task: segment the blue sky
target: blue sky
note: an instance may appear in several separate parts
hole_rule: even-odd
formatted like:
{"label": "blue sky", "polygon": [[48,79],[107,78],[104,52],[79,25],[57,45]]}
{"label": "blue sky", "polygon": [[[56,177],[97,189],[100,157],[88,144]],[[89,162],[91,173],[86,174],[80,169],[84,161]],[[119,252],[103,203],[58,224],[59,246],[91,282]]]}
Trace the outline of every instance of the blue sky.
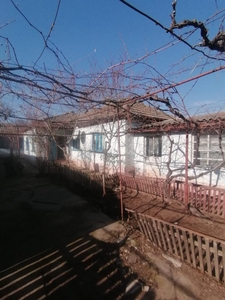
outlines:
{"label": "blue sky", "polygon": [[[50,39],[64,54],[76,73],[89,74],[89,72],[99,68],[103,70],[113,63],[117,63],[126,55],[132,59],[140,57],[149,52],[153,52],[168,43],[174,43],[174,45],[163,51],[151,55],[147,61],[149,66],[153,67],[162,74],[166,74],[171,81],[177,82],[222,65],[225,61],[211,61],[192,51],[186,46],[181,43],[177,43],[173,37],[151,22],[126,6],[118,0],[62,0],[57,20],[52,33]],[[7,26],[1,27],[1,36],[7,37],[15,48],[20,64],[31,65],[37,60],[43,48],[43,40],[38,32],[33,29],[16,10],[9,0],[0,0],[1,18],[0,26],[10,22]],[[178,90],[191,114],[197,113],[204,104],[204,110],[225,110],[225,71],[221,71],[199,80],[192,89],[194,82],[180,86]],[[40,0],[36,1],[26,0],[17,0],[15,3],[32,24],[36,27],[46,36],[53,22],[58,2],[54,0]],[[195,19],[204,21],[225,6],[222,0],[210,0],[204,1],[204,7],[202,0],[178,0],[177,9],[177,22],[186,19]],[[172,11],[171,0],[129,0],[130,3],[162,23],[166,27],[170,26],[170,15]],[[47,50],[38,62],[39,67],[45,66],[50,69],[56,69],[57,65],[53,56]],[[220,14],[217,22],[207,23],[210,39],[218,32],[218,28],[224,15]],[[12,56],[12,51],[8,51],[6,42],[1,39],[0,54],[1,60],[5,62]],[[190,37],[190,41],[194,44],[199,43],[199,33],[197,32]],[[133,72],[142,72],[140,64]],[[211,55],[221,58],[214,50]]]}

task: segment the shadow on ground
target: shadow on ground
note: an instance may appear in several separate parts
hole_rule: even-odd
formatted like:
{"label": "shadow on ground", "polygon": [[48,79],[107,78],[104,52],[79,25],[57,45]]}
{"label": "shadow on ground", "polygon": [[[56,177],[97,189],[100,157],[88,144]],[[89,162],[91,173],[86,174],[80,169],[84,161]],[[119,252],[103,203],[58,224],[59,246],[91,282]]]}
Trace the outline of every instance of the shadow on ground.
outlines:
{"label": "shadow on ground", "polygon": [[[90,236],[87,236],[76,239],[63,247],[46,251],[15,265],[1,272],[1,299],[44,299],[46,296],[49,299],[124,299],[136,299],[137,295],[141,293],[138,288],[133,294],[124,295],[125,288],[131,281],[135,279],[135,274],[126,274],[125,270],[122,266],[118,254],[118,244],[101,242]],[[148,299],[154,299],[154,292],[150,292]]]}
{"label": "shadow on ground", "polygon": [[[0,185],[0,299],[77,299],[113,299],[146,299],[146,295],[150,299],[155,299],[154,290],[143,294],[140,284],[136,285],[135,281],[137,274],[124,265],[119,254],[121,243],[120,232],[124,230],[122,226],[101,212],[92,205],[56,182],[52,182],[51,178],[37,176],[36,172],[30,173],[25,171],[23,175],[7,178]],[[128,289],[130,282],[135,283]]]}

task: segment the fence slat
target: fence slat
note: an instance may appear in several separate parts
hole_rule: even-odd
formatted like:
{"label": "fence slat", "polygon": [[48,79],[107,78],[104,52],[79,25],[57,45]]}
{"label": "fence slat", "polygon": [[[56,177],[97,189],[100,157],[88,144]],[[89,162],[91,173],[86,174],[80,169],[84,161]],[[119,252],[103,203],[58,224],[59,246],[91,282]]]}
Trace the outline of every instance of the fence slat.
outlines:
{"label": "fence slat", "polygon": [[139,218],[139,216],[137,212],[136,212],[135,216],[138,223],[138,225],[142,233],[145,234],[145,233],[142,222],[141,223],[141,218]]}
{"label": "fence slat", "polygon": [[170,236],[169,238],[168,225],[166,224],[163,225],[164,227],[166,238],[166,239],[169,249],[170,252],[173,253],[173,247],[172,246]]}
{"label": "fence slat", "polygon": [[140,218],[140,222],[142,223],[143,232],[146,237],[149,238],[148,235],[148,233],[146,223],[144,218],[142,218],[141,220]]}
{"label": "fence slat", "polygon": [[180,256],[182,260],[184,260],[183,251],[182,245],[181,242],[181,236],[179,232],[179,230],[176,226],[176,236],[178,241]]}
{"label": "fence slat", "polygon": [[206,249],[206,255],[207,265],[207,269],[208,275],[212,276],[212,269],[210,255],[210,242],[208,238],[205,239]]}
{"label": "fence slat", "polygon": [[173,246],[175,254],[175,255],[179,256],[178,253],[177,245],[176,242],[173,229],[172,225],[169,225],[170,229],[170,234],[172,238],[173,245],[174,247]]}
{"label": "fence slat", "polygon": [[149,229],[149,224],[148,219],[144,217],[144,219],[146,227],[147,235],[149,238],[149,240],[153,241],[152,235],[150,230]]}
{"label": "fence slat", "polygon": [[219,192],[218,199],[218,209],[217,214],[220,215],[222,214],[222,209],[221,209],[223,204],[222,201],[223,203],[222,197],[223,199],[223,194],[220,190]]}
{"label": "fence slat", "polygon": [[185,250],[187,258],[187,262],[190,263],[191,263],[189,248],[187,236],[186,231],[182,230],[183,238],[184,240]]}
{"label": "fence slat", "polygon": [[223,193],[223,200],[222,211],[222,215],[221,215],[224,219],[225,215],[225,198],[224,200],[225,197]]}
{"label": "fence slat", "polygon": [[204,272],[203,256],[202,245],[202,239],[199,235],[197,238],[198,238],[198,246],[199,266],[201,271]]}
{"label": "fence slat", "polygon": [[203,235],[186,228],[184,228],[178,225],[174,225],[165,221],[157,219],[157,218],[128,210],[131,213],[135,214],[140,220],[144,218],[147,227],[147,231],[152,233],[148,235],[141,224],[140,226],[141,230],[146,237],[151,236],[155,244],[161,247],[165,250],[176,256],[192,265],[194,268],[198,268],[202,273],[206,273],[210,276],[225,284],[225,273],[224,275],[225,267],[225,241],[215,239],[215,238]]}
{"label": "fence slat", "polygon": [[153,222],[151,219],[151,224],[150,225],[152,226],[149,227],[151,231],[153,238],[155,244],[157,245],[157,240],[155,232],[153,226]]}
{"label": "fence slat", "polygon": [[158,246],[162,248],[162,246],[160,238],[157,224],[158,222],[155,220],[153,220],[153,226],[155,230],[157,238],[157,244],[160,245]]}
{"label": "fence slat", "polygon": [[164,232],[162,227],[162,223],[160,222],[158,222],[159,229],[160,235],[161,233],[161,237],[164,247],[163,246],[164,250],[168,250],[166,241],[164,236]]}
{"label": "fence slat", "polygon": [[[124,173],[120,175],[124,182],[127,187],[135,190],[140,191],[157,196],[162,197],[165,193],[165,187],[168,192],[166,196],[174,198],[182,202],[184,201],[184,182],[178,180],[172,181],[167,185],[165,179],[155,178],[151,177],[137,176],[134,177],[129,174]],[[203,211],[218,215],[225,218],[225,189],[214,187],[205,186],[197,184],[190,183],[188,184],[189,194],[189,201],[191,205]]]}
{"label": "fence slat", "polygon": [[189,236],[191,248],[192,263],[192,264],[194,267],[195,269],[196,267],[196,258],[195,254],[194,241],[194,236],[191,232]]}
{"label": "fence slat", "polygon": [[222,259],[221,266],[223,270],[223,283],[225,286],[225,245],[223,242],[222,247]]}
{"label": "fence slat", "polygon": [[213,241],[214,257],[215,272],[215,276],[218,281],[219,281],[219,265],[218,250],[218,246],[216,241]]}

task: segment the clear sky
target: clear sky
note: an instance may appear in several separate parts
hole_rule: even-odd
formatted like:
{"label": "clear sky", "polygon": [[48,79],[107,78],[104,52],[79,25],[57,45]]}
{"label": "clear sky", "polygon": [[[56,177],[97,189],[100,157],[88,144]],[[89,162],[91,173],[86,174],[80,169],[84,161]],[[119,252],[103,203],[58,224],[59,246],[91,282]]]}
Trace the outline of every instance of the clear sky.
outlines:
{"label": "clear sky", "polygon": [[[121,61],[123,57],[138,58],[148,53],[152,53],[147,60],[148,64],[173,82],[177,82],[225,64],[225,61],[208,59],[193,51],[185,45],[179,43],[170,35],[147,19],[123,4],[118,0],[62,0],[59,9],[58,16],[49,40],[55,44],[66,57],[76,73],[89,74],[90,70],[94,71],[97,67],[103,70],[113,63]],[[28,24],[15,8],[10,0],[0,0],[1,20],[1,36],[7,37],[14,47],[20,64],[31,65],[37,60],[43,48],[43,40],[38,32]],[[206,111],[215,110],[225,110],[225,71],[221,71],[201,79],[197,83],[193,82],[177,88],[191,114],[195,113],[204,105]],[[209,30],[209,37],[212,38],[223,24],[224,11],[217,16],[217,12],[225,7],[224,0],[177,0],[177,22],[186,19],[194,19],[205,21],[214,14],[216,15],[206,23]],[[44,36],[48,34],[53,22],[58,4],[58,0],[15,0],[16,4],[32,25],[42,32]],[[171,0],[129,0],[130,3],[163,24],[164,26],[169,27],[171,22],[170,15],[172,11]],[[42,67],[44,65],[50,69],[57,69],[56,59],[46,51],[37,64]],[[1,38],[0,59],[5,62],[9,59],[13,59],[13,54],[5,40]],[[194,45],[199,43],[199,31],[190,36],[190,40]],[[216,52],[205,50],[208,54],[221,59],[225,56]],[[169,43],[169,47],[156,53],[154,51]],[[141,64],[133,72],[141,71]],[[181,34],[182,30],[175,32]]]}

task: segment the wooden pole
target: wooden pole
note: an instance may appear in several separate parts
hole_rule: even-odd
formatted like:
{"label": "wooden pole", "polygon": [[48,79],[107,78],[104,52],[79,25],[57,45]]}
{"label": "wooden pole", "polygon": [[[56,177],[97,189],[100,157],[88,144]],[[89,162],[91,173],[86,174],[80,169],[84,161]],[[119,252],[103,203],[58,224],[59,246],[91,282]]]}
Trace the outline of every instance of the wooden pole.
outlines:
{"label": "wooden pole", "polygon": [[188,152],[189,140],[189,133],[187,128],[186,133],[186,151],[185,155],[186,153],[185,164],[185,185],[184,189],[185,187],[184,196],[185,206],[187,207],[189,199],[189,195],[188,182],[188,165],[189,161],[188,158],[189,150]]}
{"label": "wooden pole", "polygon": [[121,166],[121,157],[120,140],[120,131],[119,114],[119,105],[117,105],[117,119],[118,127],[117,131],[118,141],[118,147],[119,163],[119,175],[120,191],[120,206],[121,216],[121,220],[124,221],[123,210],[123,200],[122,187],[121,170],[122,169]]}

